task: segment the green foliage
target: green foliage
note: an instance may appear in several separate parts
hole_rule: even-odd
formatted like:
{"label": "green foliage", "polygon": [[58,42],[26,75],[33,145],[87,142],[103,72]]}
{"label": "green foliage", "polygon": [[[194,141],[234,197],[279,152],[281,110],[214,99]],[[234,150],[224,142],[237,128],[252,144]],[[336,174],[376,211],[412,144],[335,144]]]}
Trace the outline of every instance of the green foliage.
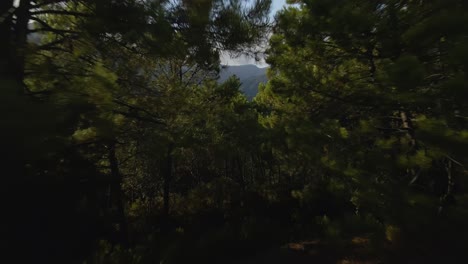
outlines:
{"label": "green foliage", "polygon": [[[422,261],[420,251],[447,257],[449,262],[462,254],[466,246],[467,193],[466,148],[468,144],[467,63],[467,2],[462,0],[406,1],[322,0],[288,1],[295,4],[275,14],[275,25],[271,28],[269,22],[270,0],[242,1],[79,1],[21,1],[13,16],[1,16],[0,33],[5,39],[0,59],[1,137],[5,168],[5,212],[22,218],[15,222],[8,217],[3,227],[22,238],[11,239],[12,244],[23,241],[19,262],[26,262],[32,255],[36,262],[143,263],[228,262],[297,240],[320,239],[341,249],[355,237],[373,240],[368,250],[391,252],[379,255],[380,260],[417,263]],[[269,36],[267,83],[261,84],[253,101],[241,92],[241,82],[236,76],[218,81],[220,52],[253,53]],[[3,1],[0,14],[12,7],[13,2]],[[245,80],[247,86],[258,80]]]}
{"label": "green foliage", "polygon": [[[303,171],[312,171],[316,178],[332,179],[352,189],[351,200],[357,212],[376,216],[380,221],[405,223],[416,229],[411,223],[417,223],[422,216],[429,218],[455,204],[447,205],[443,201],[457,192],[465,192],[458,179],[465,178],[466,155],[460,151],[464,146],[466,104],[454,98],[465,92],[465,67],[450,56],[455,52],[462,56],[464,28],[453,29],[453,25],[464,20],[467,13],[453,8],[465,6],[461,1],[454,1],[449,4],[443,1],[425,2],[380,1],[371,3],[364,1],[318,1],[294,1],[302,4],[284,10],[277,14],[278,23],[270,40],[268,61],[271,66],[268,83],[260,88],[256,101],[261,112],[260,121],[276,141],[274,147],[277,159],[282,162],[282,172],[292,178],[302,178]],[[321,218],[320,223],[328,236],[339,236],[339,228],[326,218]],[[414,210],[422,208],[410,218],[401,219],[398,211]],[[304,191],[292,190],[292,196],[302,202],[306,196]],[[297,170],[299,161],[307,161],[304,167]],[[453,185],[461,187],[454,192]]]}

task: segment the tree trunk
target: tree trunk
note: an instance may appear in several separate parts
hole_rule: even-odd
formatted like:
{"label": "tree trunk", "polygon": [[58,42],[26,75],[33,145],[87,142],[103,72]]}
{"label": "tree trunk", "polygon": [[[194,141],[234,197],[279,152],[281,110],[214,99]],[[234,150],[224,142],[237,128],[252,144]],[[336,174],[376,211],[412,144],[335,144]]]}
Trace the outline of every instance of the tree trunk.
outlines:
{"label": "tree trunk", "polygon": [[10,65],[14,44],[12,30],[11,31],[12,23],[12,13],[14,9],[13,6],[13,0],[2,0],[0,3],[0,36],[2,36],[2,41],[0,41],[0,77],[2,80],[11,78],[11,69]]}
{"label": "tree trunk", "polygon": [[229,159],[227,156],[224,160],[224,164],[225,176],[227,178],[229,178],[228,161]]}
{"label": "tree trunk", "polygon": [[[407,130],[407,136],[410,141],[409,144],[410,149],[407,153],[407,155],[414,154],[417,150],[417,145],[413,123],[412,123],[410,114],[404,111],[400,111],[400,116],[402,123],[402,127]],[[409,175],[412,179],[410,183],[410,184],[415,182],[418,178],[420,174],[418,171],[421,171],[418,169],[407,169],[408,176]]]}
{"label": "tree trunk", "polygon": [[119,224],[118,237],[120,243],[125,246],[128,246],[128,227],[125,214],[123,198],[123,194],[121,186],[122,184],[122,178],[119,169],[118,160],[116,156],[115,147],[115,141],[112,141],[108,147],[108,157],[110,165],[111,173],[111,198],[112,206],[115,206],[117,215],[117,223]]}
{"label": "tree trunk", "polygon": [[172,172],[173,162],[172,153],[174,146],[173,142],[172,144],[171,142],[168,146],[167,152],[165,160],[165,165],[163,166],[164,170],[163,175],[163,207],[162,230],[164,231],[168,231],[169,218],[170,204],[170,187],[172,179]]}
{"label": "tree trunk", "polygon": [[239,183],[241,187],[242,191],[244,191],[246,187],[245,177],[244,176],[243,167],[240,156],[238,155],[235,160],[236,163],[238,168],[239,173],[238,177]]}
{"label": "tree trunk", "polygon": [[445,208],[451,205],[455,202],[455,200],[452,194],[454,186],[454,181],[452,171],[452,161],[448,158],[445,165],[445,169],[447,174],[447,183],[446,192],[440,199],[440,203],[438,211],[439,215],[440,214],[444,211]]}
{"label": "tree trunk", "polygon": [[11,68],[13,77],[20,86],[20,92],[24,92],[24,80],[26,45],[27,43],[28,25],[30,17],[30,10],[31,4],[29,0],[22,0],[16,10],[15,14],[17,18],[15,26],[14,37],[14,47],[16,48],[13,54],[14,57],[11,60]]}
{"label": "tree trunk", "polygon": [[402,127],[407,130],[407,134],[409,139],[410,139],[410,146],[412,151],[414,151],[416,146],[416,141],[415,137],[414,128],[412,122],[410,118],[411,118],[405,111],[401,111],[400,113],[400,117],[402,121]]}

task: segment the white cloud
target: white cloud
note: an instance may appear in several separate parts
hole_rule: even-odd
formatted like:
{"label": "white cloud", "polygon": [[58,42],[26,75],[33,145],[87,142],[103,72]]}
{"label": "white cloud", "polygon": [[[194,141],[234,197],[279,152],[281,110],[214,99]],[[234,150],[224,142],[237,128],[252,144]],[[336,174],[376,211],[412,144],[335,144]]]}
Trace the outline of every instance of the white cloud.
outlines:
{"label": "white cloud", "polygon": [[237,57],[232,57],[227,53],[222,53],[220,57],[221,61],[221,64],[226,65],[237,65],[254,64],[259,67],[267,67],[268,65],[262,57],[258,62],[254,57],[243,55],[241,55]]}

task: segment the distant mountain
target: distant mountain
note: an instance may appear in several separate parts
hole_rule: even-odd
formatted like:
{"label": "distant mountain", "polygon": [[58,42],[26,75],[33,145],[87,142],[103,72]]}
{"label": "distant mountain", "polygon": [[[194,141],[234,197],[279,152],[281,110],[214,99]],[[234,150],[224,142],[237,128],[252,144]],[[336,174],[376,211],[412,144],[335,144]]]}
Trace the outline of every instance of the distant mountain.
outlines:
{"label": "distant mountain", "polygon": [[258,85],[261,83],[266,83],[267,79],[266,72],[267,68],[260,68],[254,65],[240,65],[238,66],[222,66],[220,73],[220,77],[218,80],[219,82],[223,82],[233,75],[237,76],[240,80],[242,84],[241,89],[249,100],[256,96],[258,92]]}

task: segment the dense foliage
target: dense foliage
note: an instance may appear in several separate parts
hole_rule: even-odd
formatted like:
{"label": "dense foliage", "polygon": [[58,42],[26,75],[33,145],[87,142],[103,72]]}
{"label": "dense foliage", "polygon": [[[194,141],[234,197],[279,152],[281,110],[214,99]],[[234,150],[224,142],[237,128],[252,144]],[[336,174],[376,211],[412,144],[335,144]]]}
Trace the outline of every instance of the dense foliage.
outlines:
{"label": "dense foliage", "polygon": [[[467,190],[468,106],[466,99],[468,86],[468,2],[461,0],[298,0],[276,14],[274,24],[268,20],[271,1],[179,0],[118,1],[102,0],[1,0],[0,7],[0,83],[2,176],[1,193],[3,216],[0,223],[3,247],[16,263],[245,263],[316,261],[320,263],[448,263],[462,263],[468,248],[468,194]],[[269,81],[259,86],[259,94],[251,101],[240,91],[241,83],[235,76],[218,83],[220,52],[251,54],[269,38],[267,56]],[[289,244],[291,249],[301,247],[304,255],[291,255],[279,247]]]}

